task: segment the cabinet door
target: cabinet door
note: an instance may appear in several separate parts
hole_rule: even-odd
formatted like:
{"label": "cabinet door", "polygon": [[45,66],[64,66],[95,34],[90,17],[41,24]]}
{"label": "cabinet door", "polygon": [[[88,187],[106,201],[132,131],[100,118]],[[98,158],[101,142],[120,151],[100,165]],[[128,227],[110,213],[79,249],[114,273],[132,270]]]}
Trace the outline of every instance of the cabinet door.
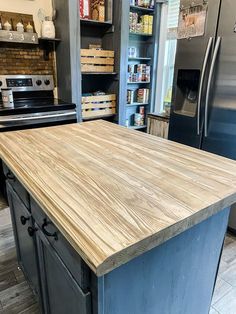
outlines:
{"label": "cabinet door", "polygon": [[7,189],[9,205],[10,207],[13,226],[17,252],[19,266],[20,266],[33,290],[38,294],[39,290],[38,270],[37,265],[35,244],[34,231],[32,223],[31,215],[15,192],[14,192],[9,183],[7,183]]}
{"label": "cabinet door", "polygon": [[39,260],[40,274],[44,307],[43,313],[48,314],[87,314],[91,313],[91,297],[90,292],[85,292],[81,289],[68,270],[62,260],[50,244],[43,232],[37,227],[38,231],[36,236]]}

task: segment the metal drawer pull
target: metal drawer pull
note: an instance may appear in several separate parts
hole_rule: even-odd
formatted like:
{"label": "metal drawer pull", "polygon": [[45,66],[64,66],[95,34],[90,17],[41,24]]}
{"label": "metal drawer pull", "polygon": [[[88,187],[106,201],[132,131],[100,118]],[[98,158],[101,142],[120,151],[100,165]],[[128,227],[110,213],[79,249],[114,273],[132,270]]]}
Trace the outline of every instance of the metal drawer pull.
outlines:
{"label": "metal drawer pull", "polygon": [[28,226],[28,230],[27,228],[29,236],[32,237],[33,237],[36,231],[38,231],[38,229],[37,228],[29,227]]}
{"label": "metal drawer pull", "polygon": [[16,180],[15,176],[10,172],[9,171],[6,175],[6,177],[7,179],[15,182]]}
{"label": "metal drawer pull", "polygon": [[31,220],[29,219],[31,218],[27,218],[23,216],[22,217],[21,215],[20,220],[22,224],[22,225],[26,225],[27,221]]}
{"label": "metal drawer pull", "polygon": [[42,230],[45,235],[49,237],[55,237],[53,238],[57,241],[58,240],[58,236],[56,232],[52,233],[48,232],[45,228],[47,226],[53,223],[49,222],[47,222],[47,219],[44,219],[44,222],[42,226]]}

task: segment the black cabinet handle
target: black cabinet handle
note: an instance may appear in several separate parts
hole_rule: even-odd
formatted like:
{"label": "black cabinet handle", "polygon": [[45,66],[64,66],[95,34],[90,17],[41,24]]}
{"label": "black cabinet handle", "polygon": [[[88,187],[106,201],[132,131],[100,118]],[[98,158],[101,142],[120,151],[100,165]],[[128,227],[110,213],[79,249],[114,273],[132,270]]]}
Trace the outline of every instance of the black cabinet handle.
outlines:
{"label": "black cabinet handle", "polygon": [[21,215],[20,220],[22,224],[22,225],[26,225],[27,221],[31,220],[29,219],[31,218],[27,218],[23,216],[22,217]]}
{"label": "black cabinet handle", "polygon": [[52,233],[48,232],[45,228],[47,228],[45,227],[51,224],[51,222],[48,222],[47,219],[44,219],[44,222],[42,226],[42,230],[45,235],[49,237],[55,237],[53,238],[57,241],[58,240],[58,236],[56,232]]}
{"label": "black cabinet handle", "polygon": [[6,175],[6,177],[7,179],[15,182],[16,179],[14,175],[10,172],[9,171]]}
{"label": "black cabinet handle", "polygon": [[38,229],[37,228],[29,227],[28,226],[28,230],[27,228],[29,236],[32,237],[33,237],[35,233]]}

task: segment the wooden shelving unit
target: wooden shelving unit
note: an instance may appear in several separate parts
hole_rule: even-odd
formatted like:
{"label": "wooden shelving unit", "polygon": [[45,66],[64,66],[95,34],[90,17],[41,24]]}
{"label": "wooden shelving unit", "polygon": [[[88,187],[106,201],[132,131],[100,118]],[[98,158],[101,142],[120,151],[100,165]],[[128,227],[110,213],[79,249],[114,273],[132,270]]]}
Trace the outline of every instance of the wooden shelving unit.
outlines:
{"label": "wooden shelving unit", "polygon": [[[56,25],[57,35],[61,40],[56,50],[57,58],[58,86],[58,96],[63,99],[77,104],[78,121],[83,121],[82,116],[82,95],[90,95],[97,91],[102,91],[110,95],[116,94],[116,114],[111,114],[100,117],[125,126],[128,120],[133,114],[138,112],[140,106],[145,106],[145,114],[153,111],[155,88],[155,74],[157,67],[158,46],[159,34],[159,26],[161,11],[163,0],[157,0],[154,10],[140,7],[130,6],[129,0],[105,0],[106,10],[106,17],[104,22],[84,19],[79,18],[80,7],[78,0],[55,0],[55,9],[60,13],[55,21]],[[82,71],[80,50],[89,48],[89,44],[101,45],[104,50],[114,51],[114,70],[110,73],[101,71],[97,72]],[[129,12],[135,12],[140,15],[148,15],[153,16],[154,21],[153,30],[153,34],[134,33],[130,33],[129,24]],[[138,63],[151,65],[151,82],[128,82],[128,64],[140,64]],[[137,103],[137,99],[133,100],[132,104],[127,104],[127,90],[131,89],[146,88],[150,87],[150,94],[149,99],[145,104],[141,103]],[[137,55],[129,58],[128,53],[128,47],[137,47]],[[136,129],[145,130],[146,126],[146,120],[145,125]]]}
{"label": "wooden shelving unit", "polygon": [[[156,79],[155,80],[158,57],[158,49],[160,26],[160,18],[163,1],[157,2],[154,9],[129,5],[129,1],[123,0],[123,5],[121,26],[122,26],[121,30],[122,42],[124,46],[121,49],[122,56],[121,57],[122,71],[121,75],[123,78],[120,88],[122,92],[122,101],[120,101],[119,116],[119,122],[120,124],[130,128],[142,131],[146,131],[147,125],[147,114],[153,111],[154,106]],[[131,32],[129,25],[130,18],[129,14],[130,12],[138,14],[139,18],[144,15],[152,16],[153,20],[153,25],[152,34],[150,33],[135,32],[133,28]],[[132,67],[139,64],[145,64],[151,68],[150,75],[150,81],[139,81],[133,82],[128,79],[128,66]],[[134,126],[134,115],[140,111],[140,107],[145,107],[144,125],[140,126]],[[137,102],[137,89],[149,89],[149,98],[147,102],[143,103]],[[134,98],[131,104],[127,103],[127,95],[128,90],[134,92]],[[136,48],[136,55],[130,56],[128,52],[129,48]]]}
{"label": "wooden shelving unit", "polygon": [[[118,75],[120,64],[119,58],[120,46],[120,35],[119,22],[122,10],[119,1],[109,0],[105,0],[105,22],[94,20],[80,18],[80,0],[55,0],[55,8],[59,13],[56,22],[57,35],[62,39],[57,51],[58,91],[59,97],[68,101],[71,101],[77,104],[77,112],[78,122],[101,118],[116,122],[118,109],[114,108],[114,101],[119,108],[119,79]],[[82,96],[92,96],[98,91],[102,91],[108,95],[117,95],[116,100],[112,100],[111,108],[105,103],[99,108],[97,108],[97,103],[91,102],[91,108],[83,109]],[[115,52],[113,64],[100,60],[105,56],[98,56],[95,61],[100,61],[100,63],[90,62],[89,58],[94,57],[91,55],[85,55],[86,51],[81,51],[89,48],[89,44],[97,45],[101,45],[104,50]],[[102,113],[107,111],[107,115]],[[107,109],[103,106],[107,105]]]}
{"label": "wooden shelving unit", "polygon": [[[121,12],[116,10],[117,4],[112,0],[106,0],[105,3],[106,11],[105,22],[99,22],[99,21],[80,19],[81,49],[88,49],[90,44],[101,45],[104,50],[115,52],[114,57],[114,63],[110,67],[107,63],[107,68],[114,67],[114,71],[106,70],[106,72],[81,71],[82,80],[81,81],[81,90],[82,96],[100,91],[104,92],[108,95],[118,95],[119,91],[119,80],[117,80],[117,73],[119,62],[118,57],[119,59],[118,47],[115,38],[117,35],[118,28],[114,28],[115,18],[115,12]],[[95,103],[95,109],[90,109],[93,111],[84,111],[82,103],[82,120],[103,119],[108,119],[113,122],[116,118],[117,109],[119,105],[119,98],[117,97],[112,103],[113,105],[106,109],[102,109],[98,110]],[[106,67],[104,58],[103,57],[104,65],[102,61],[101,67]],[[103,111],[107,111],[107,114],[103,114]],[[116,108],[114,108],[114,104],[116,101]],[[94,68],[99,68],[99,66],[94,66]],[[107,106],[105,102],[103,106]],[[111,57],[108,56],[110,61]],[[98,62],[98,57],[96,61]]]}

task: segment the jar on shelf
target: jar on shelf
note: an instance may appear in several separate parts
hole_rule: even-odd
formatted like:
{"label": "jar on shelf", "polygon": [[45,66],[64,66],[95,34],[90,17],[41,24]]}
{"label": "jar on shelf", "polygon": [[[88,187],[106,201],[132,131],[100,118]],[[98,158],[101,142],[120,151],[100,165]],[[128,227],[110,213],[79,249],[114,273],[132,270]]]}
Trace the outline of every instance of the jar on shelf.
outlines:
{"label": "jar on shelf", "polygon": [[35,32],[34,31],[33,27],[29,21],[26,27],[26,32],[31,33]]}
{"label": "jar on shelf", "polygon": [[18,32],[22,32],[20,33],[24,32],[24,25],[20,22],[18,22],[16,26],[17,33]]}
{"label": "jar on shelf", "polygon": [[52,20],[48,15],[46,18],[45,16],[45,19],[42,24],[42,36],[43,38],[47,38],[54,39],[55,37],[55,28],[54,24]]}
{"label": "jar on shelf", "polygon": [[4,23],[3,28],[4,30],[11,31],[12,30],[12,26],[8,21],[8,20]]}

